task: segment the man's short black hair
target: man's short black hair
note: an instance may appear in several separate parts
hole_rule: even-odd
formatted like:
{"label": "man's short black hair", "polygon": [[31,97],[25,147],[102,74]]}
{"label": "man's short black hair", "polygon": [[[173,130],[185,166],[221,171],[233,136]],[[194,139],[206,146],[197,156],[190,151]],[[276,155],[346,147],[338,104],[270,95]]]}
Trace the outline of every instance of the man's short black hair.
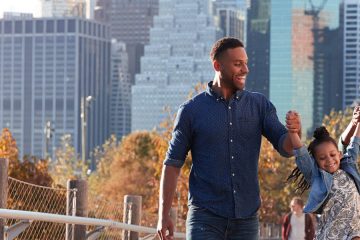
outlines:
{"label": "man's short black hair", "polygon": [[244,45],[239,39],[230,37],[225,37],[221,39],[220,39],[214,44],[210,53],[211,60],[213,61],[218,59],[221,54],[222,53],[228,49],[231,49],[239,47],[244,47]]}

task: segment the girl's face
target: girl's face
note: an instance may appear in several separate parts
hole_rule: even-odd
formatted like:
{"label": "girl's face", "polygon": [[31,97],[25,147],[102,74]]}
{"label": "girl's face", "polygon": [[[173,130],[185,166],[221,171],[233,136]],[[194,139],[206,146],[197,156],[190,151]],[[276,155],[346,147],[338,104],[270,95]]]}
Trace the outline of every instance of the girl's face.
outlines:
{"label": "girl's face", "polygon": [[340,165],[341,153],[338,151],[337,146],[333,145],[335,144],[331,142],[324,142],[320,144],[315,148],[315,158],[319,167],[324,170],[330,173],[333,173],[339,169]]}

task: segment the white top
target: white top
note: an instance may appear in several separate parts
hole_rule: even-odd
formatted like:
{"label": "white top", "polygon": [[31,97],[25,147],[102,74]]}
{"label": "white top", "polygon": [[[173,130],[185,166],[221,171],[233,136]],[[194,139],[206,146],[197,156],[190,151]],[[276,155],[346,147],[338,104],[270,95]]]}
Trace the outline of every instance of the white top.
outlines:
{"label": "white top", "polygon": [[291,216],[290,225],[291,223],[291,230],[289,236],[289,240],[304,240],[305,238],[305,214],[303,214],[299,217],[297,216],[293,213]]}

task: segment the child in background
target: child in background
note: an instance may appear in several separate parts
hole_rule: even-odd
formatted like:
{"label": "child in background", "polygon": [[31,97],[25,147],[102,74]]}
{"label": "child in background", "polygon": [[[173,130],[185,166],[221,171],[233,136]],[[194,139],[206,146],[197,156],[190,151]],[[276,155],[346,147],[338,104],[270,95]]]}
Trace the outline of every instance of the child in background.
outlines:
{"label": "child in background", "polygon": [[[354,134],[343,157],[338,149],[336,141],[331,137],[325,127],[317,128],[314,133],[314,139],[310,144],[307,150],[302,143],[300,137],[296,134],[299,130],[287,124],[290,139],[294,147],[297,168],[291,174],[288,179],[297,182],[298,188],[303,191],[310,188],[307,204],[304,209],[304,213],[316,213],[321,215],[315,235],[315,239],[320,240],[330,239],[339,240],[360,240],[360,175],[357,167],[357,163],[360,141],[360,125],[358,120]],[[300,117],[296,112],[291,111],[287,113],[287,118]],[[299,177],[302,177],[298,182]]]}

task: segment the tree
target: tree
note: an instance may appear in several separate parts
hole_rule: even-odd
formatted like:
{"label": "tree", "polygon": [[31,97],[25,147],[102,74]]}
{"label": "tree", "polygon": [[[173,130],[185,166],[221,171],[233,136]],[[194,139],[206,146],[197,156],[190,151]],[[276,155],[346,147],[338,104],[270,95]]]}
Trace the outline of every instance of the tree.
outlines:
{"label": "tree", "polygon": [[71,135],[67,134],[61,137],[61,142],[60,147],[56,149],[55,155],[55,159],[50,165],[50,172],[56,185],[67,186],[67,181],[70,179],[77,179],[81,177],[85,178],[88,169],[86,164],[82,162],[72,144],[72,140]]}
{"label": "tree", "polygon": [[293,158],[289,159],[281,156],[273,147],[270,142],[263,138],[259,159],[259,179],[261,198],[260,220],[264,222],[275,222],[279,223],[283,214],[288,211],[289,200],[294,193],[295,187],[286,182],[287,177],[295,167],[295,162]]}
{"label": "tree", "polygon": [[8,173],[10,177],[30,183],[39,185],[44,186],[51,186],[53,181],[48,171],[48,160],[39,159],[34,156],[25,156],[21,162],[19,159],[18,154],[18,150],[16,142],[11,133],[9,129],[4,128],[1,135],[0,140],[0,158],[9,158],[9,168]]}
{"label": "tree", "polygon": [[153,132],[145,132],[136,132],[124,137],[118,148],[114,151],[112,151],[111,159],[104,157],[102,161],[99,162],[98,166],[105,163],[106,160],[110,165],[109,174],[108,178],[104,180],[102,188],[102,193],[108,200],[122,202],[123,200],[123,196],[127,194],[136,195],[142,195],[145,208],[151,207],[149,199],[158,194],[156,192],[155,170],[159,160],[159,156],[154,143],[159,136]]}
{"label": "tree", "polygon": [[103,188],[109,180],[111,172],[111,165],[117,155],[120,150],[120,145],[115,135],[112,135],[101,147],[97,147],[94,151],[94,157],[97,164],[96,172],[91,173],[88,179],[89,181],[89,187],[90,191],[94,196],[96,195],[101,197],[105,197],[103,191],[102,193]]}

